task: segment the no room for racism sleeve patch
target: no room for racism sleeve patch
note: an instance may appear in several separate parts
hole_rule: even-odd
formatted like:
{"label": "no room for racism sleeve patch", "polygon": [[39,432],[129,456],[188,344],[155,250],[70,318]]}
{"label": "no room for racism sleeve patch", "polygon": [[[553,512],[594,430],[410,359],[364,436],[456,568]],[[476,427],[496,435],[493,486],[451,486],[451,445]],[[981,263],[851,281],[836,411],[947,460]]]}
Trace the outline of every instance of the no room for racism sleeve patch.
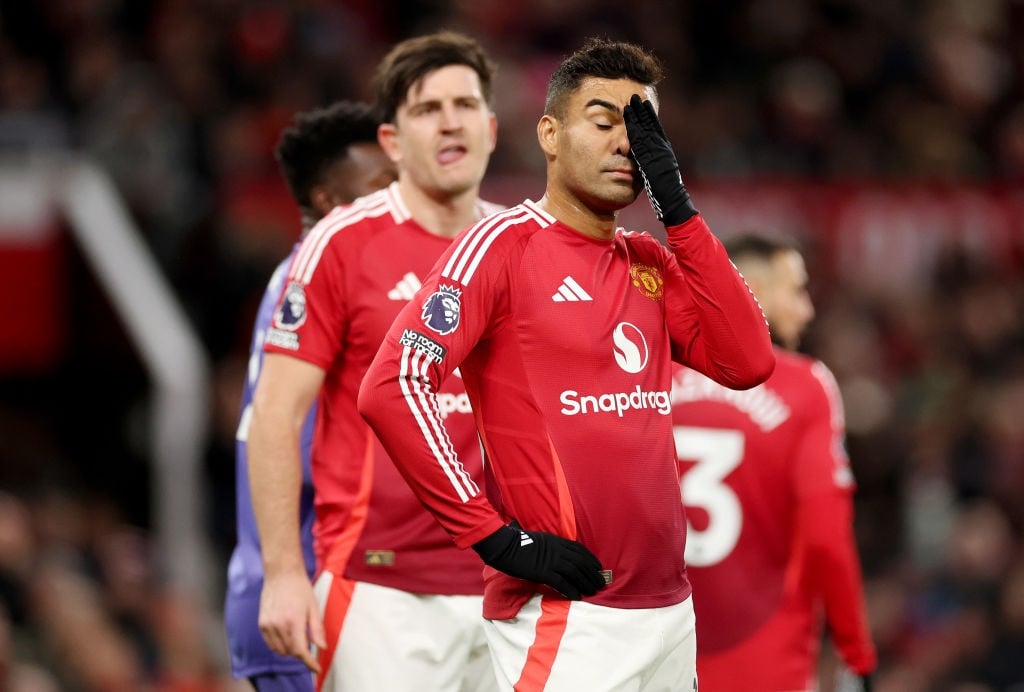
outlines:
{"label": "no room for racism sleeve patch", "polygon": [[436,362],[441,363],[444,359],[446,355],[446,348],[430,338],[411,329],[405,329],[399,340],[400,344],[423,353]]}

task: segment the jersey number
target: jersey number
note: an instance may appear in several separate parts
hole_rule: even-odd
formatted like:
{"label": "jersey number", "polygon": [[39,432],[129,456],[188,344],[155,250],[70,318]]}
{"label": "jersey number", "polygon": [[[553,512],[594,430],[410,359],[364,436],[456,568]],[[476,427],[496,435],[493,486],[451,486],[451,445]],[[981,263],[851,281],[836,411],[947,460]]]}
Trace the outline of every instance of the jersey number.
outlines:
{"label": "jersey number", "polygon": [[740,431],[680,426],[676,426],[673,431],[679,460],[697,461],[695,465],[681,478],[681,492],[687,506],[703,508],[708,514],[708,522],[705,530],[697,531],[689,524],[685,552],[685,562],[697,567],[706,567],[719,563],[731,553],[739,539],[743,522],[742,508],[735,492],[722,481],[742,462],[745,443],[744,435]]}

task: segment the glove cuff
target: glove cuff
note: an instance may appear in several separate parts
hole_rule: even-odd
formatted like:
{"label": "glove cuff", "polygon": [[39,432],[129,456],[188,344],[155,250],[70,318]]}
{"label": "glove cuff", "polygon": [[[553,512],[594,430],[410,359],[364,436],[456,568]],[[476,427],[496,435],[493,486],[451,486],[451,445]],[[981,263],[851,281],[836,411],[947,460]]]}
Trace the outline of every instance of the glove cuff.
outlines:
{"label": "glove cuff", "polygon": [[472,545],[472,548],[486,564],[490,564],[495,558],[501,555],[520,540],[520,532],[511,526],[506,525]]}
{"label": "glove cuff", "polygon": [[693,204],[689,195],[684,186],[681,198],[677,200],[669,207],[662,209],[661,220],[666,227],[677,226],[683,224],[697,214],[698,211]]}

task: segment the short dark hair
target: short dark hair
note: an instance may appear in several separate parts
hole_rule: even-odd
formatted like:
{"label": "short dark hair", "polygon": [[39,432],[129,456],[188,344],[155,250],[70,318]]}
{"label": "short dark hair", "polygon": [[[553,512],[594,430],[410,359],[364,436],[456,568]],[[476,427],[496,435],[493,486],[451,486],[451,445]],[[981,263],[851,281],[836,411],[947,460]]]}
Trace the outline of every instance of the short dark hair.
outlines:
{"label": "short dark hair", "polygon": [[587,39],[584,45],[564,60],[554,72],[549,81],[544,110],[544,114],[561,117],[568,98],[586,78],[627,79],[652,87],[663,79],[663,69],[660,60],[647,50],[635,44],[592,37]]}
{"label": "short dark hair", "polygon": [[373,86],[382,122],[393,122],[398,108],[405,102],[410,88],[431,71],[451,65],[464,65],[474,70],[478,75],[484,98],[490,106],[492,101],[492,81],[496,68],[481,46],[475,39],[453,31],[443,31],[409,39],[398,44],[383,58],[374,75]]}
{"label": "short dark hair", "polygon": [[773,236],[752,232],[747,232],[728,238],[722,242],[732,262],[736,263],[749,258],[769,261],[777,255],[784,252],[793,251],[801,252],[795,241],[786,238]]}
{"label": "short dark hair", "polygon": [[275,148],[275,157],[294,199],[303,208],[312,207],[311,194],[314,187],[321,183],[328,168],[346,157],[350,146],[363,143],[376,143],[379,122],[374,110],[369,104],[350,101],[339,101],[327,107],[296,114],[293,118],[292,124],[283,131]]}

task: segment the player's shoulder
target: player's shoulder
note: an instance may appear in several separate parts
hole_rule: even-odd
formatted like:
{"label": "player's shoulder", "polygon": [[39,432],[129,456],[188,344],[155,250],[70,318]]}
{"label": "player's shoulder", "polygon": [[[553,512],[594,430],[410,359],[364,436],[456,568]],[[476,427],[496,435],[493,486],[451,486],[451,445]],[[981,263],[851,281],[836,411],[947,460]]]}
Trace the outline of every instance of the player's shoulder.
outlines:
{"label": "player's shoulder", "polygon": [[503,235],[506,229],[512,232],[508,235],[513,235],[532,232],[554,224],[557,220],[535,202],[528,199],[510,207],[484,201],[480,208],[490,210],[471,228],[487,228],[494,232],[500,231]]}
{"label": "player's shoulder", "polygon": [[463,231],[454,240],[446,262],[441,269],[440,277],[466,284],[482,266],[492,266],[503,263],[535,233],[554,223],[555,219],[529,199],[520,204],[499,210],[484,217]]}
{"label": "player's shoulder", "polygon": [[776,348],[776,367],[771,379],[787,381],[808,396],[813,398],[824,397],[831,401],[836,401],[839,397],[839,390],[835,377],[829,368],[820,360],[803,354]]}
{"label": "player's shoulder", "polygon": [[820,360],[802,353],[775,348],[776,360],[776,370],[780,367],[796,375],[801,375],[807,378],[817,380],[830,380],[834,382],[834,375],[825,363]]}
{"label": "player's shoulder", "polygon": [[770,379],[777,380],[794,381],[805,385],[814,379],[812,372],[816,360],[804,354],[787,350],[776,346],[774,352],[776,360],[776,366]]}
{"label": "player's shoulder", "polygon": [[318,235],[322,236],[329,235],[334,236],[340,231],[346,231],[343,238],[359,232],[368,233],[384,224],[390,225],[399,224],[411,218],[411,214],[391,186],[390,186],[358,198],[349,204],[336,207],[326,215],[311,229],[309,236]]}
{"label": "player's shoulder", "polygon": [[524,242],[544,229],[556,223],[556,219],[536,203],[528,199],[521,203],[507,208],[501,208],[482,219],[469,230],[479,238],[486,239],[489,246],[507,250],[516,246],[522,246]]}
{"label": "player's shoulder", "polygon": [[326,263],[344,263],[345,259],[358,256],[357,246],[365,243],[383,228],[394,226],[412,217],[390,189],[386,188],[356,199],[349,204],[335,207],[311,228],[302,241],[289,270],[289,278],[300,278],[304,283],[308,282],[318,267]]}
{"label": "player's shoulder", "polygon": [[794,373],[805,373],[809,375],[814,364],[820,362],[810,356],[778,347],[775,347],[774,352],[777,364],[776,369],[780,367],[784,370]]}

